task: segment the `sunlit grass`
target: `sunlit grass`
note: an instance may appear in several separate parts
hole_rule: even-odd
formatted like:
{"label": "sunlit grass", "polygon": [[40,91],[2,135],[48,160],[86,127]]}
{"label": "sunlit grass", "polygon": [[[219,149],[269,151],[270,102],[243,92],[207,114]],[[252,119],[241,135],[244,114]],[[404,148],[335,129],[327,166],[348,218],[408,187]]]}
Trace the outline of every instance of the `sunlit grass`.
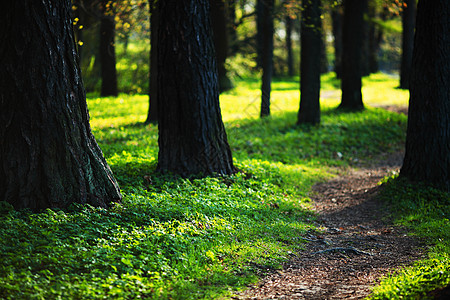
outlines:
{"label": "sunlit grass", "polygon": [[[88,102],[93,132],[120,185],[124,197],[123,203],[109,210],[75,206],[66,212],[49,210],[39,214],[13,211],[7,204],[0,207],[0,298],[11,299],[35,298],[48,299],[74,299],[135,298],[139,296],[156,299],[210,299],[225,295],[231,291],[244,288],[266,272],[277,268],[302,246],[302,236],[309,230],[317,228],[309,197],[313,184],[330,178],[354,163],[368,161],[382,153],[399,150],[405,141],[406,116],[370,107],[365,112],[343,113],[334,109],[339,103],[338,82],[331,74],[323,75],[322,122],[320,126],[295,126],[299,102],[298,79],[274,80],[272,97],[272,116],[263,120],[259,119],[259,79],[235,80],[236,89],[221,95],[221,106],[235,165],[244,172],[233,176],[180,178],[155,172],[158,152],[158,133],[156,125],[143,125],[147,115],[148,97],[143,95],[103,98],[89,97]],[[371,99],[398,97],[394,79],[377,75],[366,80],[367,96],[373,94]]]}

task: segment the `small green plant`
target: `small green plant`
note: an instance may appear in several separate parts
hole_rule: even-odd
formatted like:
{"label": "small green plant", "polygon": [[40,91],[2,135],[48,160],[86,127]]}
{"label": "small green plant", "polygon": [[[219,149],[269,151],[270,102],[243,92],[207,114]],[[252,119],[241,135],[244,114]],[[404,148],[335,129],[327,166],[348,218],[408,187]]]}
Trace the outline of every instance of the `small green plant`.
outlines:
{"label": "small green plant", "polygon": [[433,298],[428,294],[433,290],[450,284],[450,194],[421,184],[412,184],[403,179],[394,177],[386,180],[384,189],[381,195],[395,213],[396,221],[399,225],[406,226],[412,233],[432,247],[428,251],[427,258],[417,262],[412,266],[394,272],[383,280],[380,285],[374,289],[371,299],[422,299]]}
{"label": "small green plant", "polygon": [[[273,83],[273,116],[261,120],[250,113],[253,106],[257,105],[259,84],[255,78],[236,81],[237,89],[221,95],[221,105],[236,166],[244,172],[225,177],[185,178],[155,173],[158,152],[157,145],[158,132],[156,125],[144,125],[148,107],[148,97],[140,95],[88,99],[93,131],[120,185],[124,198],[122,203],[109,210],[77,205],[66,211],[50,210],[35,214],[25,211],[15,211],[6,203],[0,201],[0,299],[105,299],[109,298],[192,299],[208,299],[220,297],[256,281],[258,277],[276,269],[302,246],[302,234],[316,229],[315,216],[310,208],[309,194],[313,184],[330,178],[352,164],[369,161],[381,153],[401,149],[405,138],[406,116],[376,108],[358,113],[340,113],[335,111],[336,99],[324,98],[321,126],[295,126],[299,98],[296,80],[278,80]],[[379,75],[365,80],[367,89],[376,84],[380,90],[393,83],[392,79]],[[323,84],[331,89],[337,80],[326,74]],[[386,87],[385,95],[398,92]]]}

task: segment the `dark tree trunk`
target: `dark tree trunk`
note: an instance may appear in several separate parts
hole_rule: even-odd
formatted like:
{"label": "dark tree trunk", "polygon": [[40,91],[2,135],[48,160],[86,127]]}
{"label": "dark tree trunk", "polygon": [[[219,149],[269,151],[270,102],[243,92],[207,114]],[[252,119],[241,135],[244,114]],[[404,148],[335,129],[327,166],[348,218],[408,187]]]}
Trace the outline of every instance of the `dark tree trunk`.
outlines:
{"label": "dark tree trunk", "polygon": [[150,29],[151,33],[150,38],[150,42],[151,46],[150,51],[150,62],[149,85],[149,106],[147,118],[144,124],[157,123],[158,121],[158,86],[157,82],[158,72],[158,62],[157,57],[158,49],[158,32],[159,14],[157,2],[156,0],[149,0],[150,20]]}
{"label": "dark tree trunk", "polygon": [[298,124],[306,123],[313,124],[320,124],[320,69],[321,63],[322,29],[320,0],[302,1],[301,44],[301,67],[300,74],[301,82],[300,87],[301,93],[300,108],[298,114]]}
{"label": "dark tree trunk", "polygon": [[44,0],[40,1],[26,0],[6,2],[0,10],[0,25],[2,29],[0,49],[0,142],[0,199],[11,203],[16,209],[27,208],[37,211],[46,208],[66,208],[72,203],[88,203],[95,206],[109,207],[113,202],[122,200],[118,186],[91,132],[84,90],[75,49],[72,21],[70,17],[72,4],[70,0]]}
{"label": "dark tree trunk", "polygon": [[[371,30],[372,30],[371,26],[373,25],[369,20],[368,9],[368,5],[365,5],[363,13],[363,26],[362,31],[363,29],[362,38],[361,63],[361,74],[362,76],[366,76],[370,75],[369,67],[370,47],[371,39],[373,38],[371,35]],[[364,0],[367,4],[371,0]]]}
{"label": "dark tree trunk", "polygon": [[362,84],[361,80],[362,68],[362,56],[364,19],[363,16],[367,6],[367,0],[344,0],[343,34],[342,72],[342,79],[341,83],[342,89],[342,100],[339,108],[350,110],[360,110],[364,109],[362,98],[361,88]]}
{"label": "dark tree trunk", "polygon": [[159,131],[159,147],[158,170],[162,172],[171,172],[186,176],[193,174],[233,174],[236,170],[233,165],[231,152],[222,120],[219,102],[219,92],[217,70],[211,25],[209,18],[209,0],[188,0],[184,1],[166,0],[158,1],[160,16],[159,20],[158,67]]}
{"label": "dark tree trunk", "polygon": [[405,0],[406,7],[403,8],[402,17],[402,25],[403,29],[402,34],[402,56],[401,60],[400,81],[400,89],[409,89],[409,85],[411,70],[412,59],[414,42],[414,30],[416,14],[416,0]]}
{"label": "dark tree trunk", "polygon": [[213,38],[216,51],[216,58],[218,67],[219,85],[219,91],[221,92],[229,90],[233,88],[233,84],[227,75],[227,71],[225,66],[226,60],[228,56],[229,47],[228,38],[228,25],[227,12],[223,0],[210,0],[211,13],[211,20],[213,32],[214,33]]}
{"label": "dark tree trunk", "polygon": [[228,30],[229,42],[229,51],[230,51],[229,55],[231,56],[235,55],[238,51],[237,43],[238,41],[238,37],[236,25],[236,0],[230,0],[225,2],[228,12],[228,19],[229,21],[227,26]]}
{"label": "dark tree trunk", "polygon": [[342,60],[342,29],[343,25],[342,23],[343,15],[342,6],[337,6],[333,8],[331,13],[332,19],[332,28],[334,39],[335,60],[334,65],[334,69],[337,78],[341,78]]}
{"label": "dark tree trunk", "polygon": [[293,19],[290,15],[286,15],[285,20],[286,38],[285,43],[286,41],[287,60],[288,74],[290,77],[294,76],[294,63],[293,56],[292,41],[292,37]]}
{"label": "dark tree trunk", "polygon": [[102,14],[100,22],[100,52],[101,74],[102,79],[101,90],[101,97],[112,96],[118,96],[117,77],[116,67],[115,46],[115,24],[114,17],[107,11],[106,6],[109,0],[102,0]]}
{"label": "dark tree trunk", "polygon": [[260,53],[261,56],[260,61],[262,69],[261,101],[261,106],[260,117],[270,116],[270,103],[271,85],[273,70],[273,41],[274,27],[273,16],[274,0],[258,0],[259,11],[257,16],[259,20],[258,23],[260,24],[258,30],[260,30],[258,33],[260,37],[261,48]]}
{"label": "dark tree trunk", "polygon": [[[327,73],[329,69],[327,54],[326,44],[325,35],[323,34],[321,34],[320,56],[320,73],[323,74]],[[323,31],[323,27],[322,27],[321,28],[322,33]],[[322,21],[321,23],[320,21],[321,25],[322,26]]]}
{"label": "dark tree trunk", "polygon": [[405,159],[400,175],[409,179],[414,182],[419,181],[427,182],[439,186],[450,192],[450,46],[450,2],[446,0],[419,0],[417,10],[416,28],[412,64],[412,71],[410,85],[410,97]]}
{"label": "dark tree trunk", "polygon": [[377,5],[376,1],[371,1],[369,7],[368,11],[369,17],[369,45],[368,70],[370,75],[379,71],[378,55],[382,36],[382,27],[376,24],[375,20],[378,16],[377,9]]}

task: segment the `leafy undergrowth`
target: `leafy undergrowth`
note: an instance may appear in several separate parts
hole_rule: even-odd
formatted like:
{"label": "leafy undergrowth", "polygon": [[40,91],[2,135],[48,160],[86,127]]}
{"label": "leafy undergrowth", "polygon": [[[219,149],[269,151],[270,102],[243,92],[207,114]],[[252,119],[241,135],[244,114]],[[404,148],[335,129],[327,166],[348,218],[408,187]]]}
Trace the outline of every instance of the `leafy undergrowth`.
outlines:
{"label": "leafy undergrowth", "polygon": [[390,178],[386,182],[381,196],[389,205],[395,213],[396,222],[408,228],[411,233],[420,238],[430,247],[427,251],[427,258],[417,262],[412,266],[393,273],[382,281],[380,286],[375,288],[371,299],[434,299],[430,292],[450,284],[450,194],[421,184],[412,184],[401,178]]}
{"label": "leafy undergrowth", "polygon": [[[232,176],[180,178],[156,173],[157,151],[157,127],[153,125],[144,126],[148,99],[144,96],[123,96],[116,98],[91,98],[89,102],[93,131],[121,187],[124,202],[109,210],[75,205],[66,211],[48,210],[38,214],[13,210],[4,201],[0,207],[0,298],[13,299],[59,299],[151,298],[160,299],[176,298],[189,299],[215,298],[244,287],[265,273],[277,268],[302,246],[301,236],[315,227],[314,216],[310,209],[308,194],[313,184],[334,176],[340,170],[356,163],[367,161],[381,153],[399,150],[404,142],[406,122],[405,116],[375,108],[356,113],[335,112],[335,103],[324,99],[321,126],[294,126],[297,108],[289,110],[289,105],[298,102],[295,85],[288,81],[276,81],[274,85],[274,95],[286,100],[286,107],[274,112],[272,117],[261,120],[242,114],[242,103],[253,103],[246,93],[251,90],[252,82],[243,82],[242,96],[233,92],[223,95],[222,109],[236,166],[244,172]],[[376,78],[367,82],[367,87],[384,82]],[[385,85],[392,84],[392,80],[385,78]]]}

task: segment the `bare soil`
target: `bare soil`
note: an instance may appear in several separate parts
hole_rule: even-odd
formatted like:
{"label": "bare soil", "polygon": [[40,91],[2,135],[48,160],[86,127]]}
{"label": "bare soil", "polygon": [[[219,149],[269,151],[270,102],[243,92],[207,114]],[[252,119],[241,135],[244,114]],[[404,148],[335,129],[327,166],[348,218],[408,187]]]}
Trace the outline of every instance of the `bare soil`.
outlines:
{"label": "bare soil", "polygon": [[407,235],[405,229],[394,225],[389,216],[389,210],[376,194],[381,190],[378,184],[383,177],[399,170],[403,157],[402,152],[394,155],[386,155],[370,165],[353,169],[343,176],[327,182],[316,185],[313,189],[312,198],[316,212],[319,214],[319,223],[326,232],[311,232],[302,238],[306,241],[303,251],[298,253],[278,271],[262,279],[260,283],[231,298],[237,299],[359,299],[367,297],[371,292],[371,288],[379,282],[381,277],[398,268],[410,264],[424,255],[424,248],[420,241]]}

